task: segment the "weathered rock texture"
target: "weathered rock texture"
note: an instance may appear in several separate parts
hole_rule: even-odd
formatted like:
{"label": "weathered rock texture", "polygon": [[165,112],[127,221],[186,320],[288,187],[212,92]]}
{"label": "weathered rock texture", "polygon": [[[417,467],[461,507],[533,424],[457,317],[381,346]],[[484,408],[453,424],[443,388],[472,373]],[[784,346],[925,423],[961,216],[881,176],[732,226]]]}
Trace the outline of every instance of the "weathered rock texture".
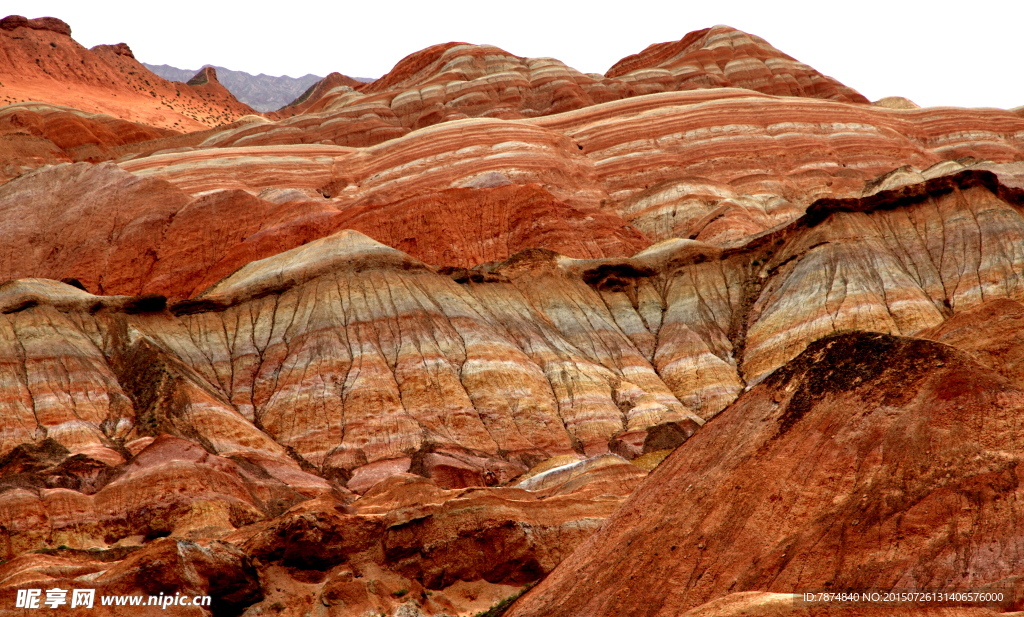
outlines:
{"label": "weathered rock texture", "polygon": [[[421,607],[425,614],[454,614],[484,609],[553,569],[575,546],[589,536],[646,474],[618,456],[533,491],[511,488],[446,490],[419,476],[400,474],[377,484],[357,501],[322,480],[266,458],[214,456],[193,442],[165,434],[122,450],[129,460],[107,460],[105,467],[94,458],[70,457],[55,444],[4,459],[6,484],[23,477],[22,484],[0,493],[0,509],[5,513],[5,564],[0,565],[0,596],[14,605],[15,590],[26,586],[97,589],[97,594],[178,594],[213,596],[212,612],[217,615],[262,614],[300,615],[316,609],[325,615],[350,615]],[[69,478],[86,470],[101,471],[88,490],[48,480]],[[97,614],[141,614],[98,605]],[[184,614],[205,615],[205,610],[189,608]],[[20,477],[9,473],[13,464],[20,464]]]}
{"label": "weathered rock texture", "polygon": [[[19,281],[0,289],[6,381],[0,454],[9,457],[12,487],[59,489],[79,496],[75,511],[112,522],[70,531],[27,523],[20,550],[77,536],[84,546],[140,535],[231,529],[271,516],[279,508],[341,485],[360,492],[395,474],[414,472],[450,488],[502,484],[550,457],[616,452],[630,459],[678,445],[742,391],[802,352],[807,344],[834,331],[852,328],[947,339],[1013,375],[1014,310],[1022,295],[1014,239],[1023,224],[1020,191],[1001,186],[990,172],[969,171],[853,200],[818,202],[798,222],[728,252],[688,240],[657,246],[631,259],[573,260],[534,248],[488,269],[441,271],[349,230],[243,267],[195,298],[167,305],[162,296],[96,296],[57,282]],[[215,474],[196,471],[196,484],[169,491],[160,483],[190,476],[174,467],[134,475],[116,470],[151,438],[165,433],[190,441],[180,465],[205,466],[208,455],[238,467],[211,489],[202,488]],[[1007,350],[960,331],[990,309],[998,312],[984,319]],[[41,495],[14,492],[14,510],[48,509]],[[153,180],[135,180],[169,192],[157,202],[172,204],[173,186]],[[165,493],[187,503],[156,508]],[[121,259],[114,254],[94,253],[91,262]],[[132,500],[111,502],[118,488]]]}
{"label": "weathered rock texture", "polygon": [[[7,246],[0,254],[0,279],[36,276],[58,279],[76,278],[90,291],[106,294],[158,293],[171,297],[190,297],[250,262],[345,229],[355,229],[439,266],[468,268],[488,261],[501,261],[526,248],[545,248],[578,258],[625,257],[650,244],[643,235],[610,212],[568,204],[535,184],[460,188],[379,205],[369,204],[341,210],[299,192],[300,202],[275,203],[229,187],[193,197],[162,179],[132,175],[111,164],[91,165],[82,163],[40,170],[0,187],[0,210],[6,214],[0,228]],[[274,170],[277,177],[310,178],[306,159],[293,147]],[[320,151],[305,147],[312,160]],[[82,228],[95,232],[83,238]]]}
{"label": "weathered rock texture", "polygon": [[774,95],[811,97],[853,103],[868,103],[867,99],[855,91],[784,54],[763,39],[726,26],[718,26],[689,33],[680,41],[652,45],[640,53],[620,60],[605,75],[609,78],[617,78],[631,84],[640,93],[721,87],[739,87]]}
{"label": "weathered rock texture", "polygon": [[[369,86],[330,76],[276,120],[217,109],[214,129],[178,135],[144,126],[183,116],[142,117],[142,107],[109,108],[116,118],[38,103],[0,109],[4,182],[0,187],[0,552],[0,612],[27,586],[92,586],[104,593],[211,593],[217,615],[473,615],[545,576],[599,528],[651,468],[656,474],[596,539],[571,559],[584,577],[557,572],[518,609],[539,614],[743,614],[828,614],[780,601],[799,586],[1013,584],[1021,573],[1015,477],[1024,285],[1024,118],[1015,112],[866,104],[856,93],[748,35],[718,26],[625,59],[606,76],[581,74],[552,59],[522,59],[489,46],[446,44],[418,51]],[[16,51],[15,84],[84,84],[69,92],[121,101],[125,74],[147,81],[126,45],[77,48],[60,21],[0,22],[0,43]],[[179,87],[211,104],[229,97],[210,68]]]}
{"label": "weathered rock texture", "polygon": [[174,132],[128,121],[105,115],[88,114],[71,108],[31,103],[19,103],[0,108],[0,184],[43,165],[77,161],[99,162],[115,157],[119,147],[170,137]]}
{"label": "weathered rock texture", "polygon": [[610,69],[606,75],[583,74],[552,58],[523,58],[492,46],[453,42],[430,47],[405,57],[386,75],[369,84],[336,79],[326,80],[304,100],[304,111],[315,113],[358,111],[375,114],[383,121],[409,130],[448,120],[470,117],[518,118],[548,115],[633,96],[680,90],[732,87],[785,96],[803,96],[864,104],[869,101],[853,90],[780,52],[762,39],[723,25],[687,34],[681,41],[654,45],[638,55],[625,58]]}
{"label": "weathered rock texture", "polygon": [[[387,129],[377,145],[358,149],[365,135],[379,130],[362,115],[356,123],[306,113],[281,122],[246,124],[208,136],[199,149],[136,158],[121,165],[135,174],[160,176],[193,193],[232,186],[256,194],[268,189],[318,191],[337,209],[390,202],[453,188],[491,183],[538,184],[563,202],[614,213],[652,240],[683,237],[725,246],[793,220],[816,198],[861,196],[866,183],[901,166],[910,165],[922,180],[987,161],[1005,166],[1024,157],[1024,121],[1010,112],[942,108],[900,111],[805,98],[773,97],[735,88],[642,96],[531,120],[468,119],[447,122],[406,134]],[[302,164],[305,174],[284,175],[278,171]],[[323,142],[347,146],[331,151]]]}
{"label": "weathered rock texture", "polygon": [[1023,454],[1019,441],[1024,393],[1005,378],[950,347],[925,341],[857,332],[823,339],[749,392],[679,448],[598,532],[514,608],[511,615],[673,615],[731,593],[753,590],[788,593],[809,589],[921,589],[954,590],[998,588],[1020,599],[1024,548],[1015,523],[1023,505],[1018,473]]}
{"label": "weathered rock texture", "polygon": [[[570,259],[548,250],[530,249],[478,268],[437,268],[353,231],[339,231],[319,240],[317,228],[266,227],[277,206],[239,191],[222,191],[191,198],[163,180],[137,178],[114,167],[80,164],[33,173],[3,187],[10,213],[2,233],[12,240],[0,263],[5,272],[74,280],[89,291],[140,297],[129,321],[166,354],[183,362],[248,422],[326,473],[339,473],[347,479],[362,466],[427,454],[440,447],[525,468],[542,459],[570,452],[602,453],[613,440],[635,456],[651,427],[688,418],[699,424],[729,404],[745,385],[754,384],[801,352],[808,343],[837,330],[850,328],[913,336],[938,326],[949,317],[997,298],[1024,300],[1021,282],[1022,190],[1003,186],[992,172],[970,170],[858,198],[816,201],[800,219],[738,247],[723,249],[688,239],[664,242],[629,258]],[[53,219],[66,231],[54,249],[24,250],[37,244],[32,232]],[[466,195],[522,197],[519,188],[507,185],[489,189],[461,189],[444,200]],[[563,242],[599,231],[594,216],[586,233],[561,237],[552,230],[521,243]],[[11,287],[8,312],[55,301],[16,293]],[[500,256],[482,235],[479,245],[457,244],[481,260]],[[95,245],[78,241],[74,222],[104,230]],[[112,336],[89,312],[82,336]],[[404,225],[400,215],[372,228],[401,245],[390,225]],[[38,186],[46,186],[52,207],[26,197]],[[275,255],[272,248],[286,242],[302,245]],[[369,226],[362,214],[341,221]],[[541,201],[546,213],[558,212],[550,201]],[[429,254],[429,240],[414,247]]]}

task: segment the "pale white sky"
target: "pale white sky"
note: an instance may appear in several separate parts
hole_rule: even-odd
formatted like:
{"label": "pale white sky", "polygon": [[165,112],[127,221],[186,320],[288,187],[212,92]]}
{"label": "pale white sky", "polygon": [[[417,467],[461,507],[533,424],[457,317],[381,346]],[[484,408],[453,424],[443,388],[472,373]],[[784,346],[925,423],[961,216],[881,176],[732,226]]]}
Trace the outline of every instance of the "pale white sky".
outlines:
{"label": "pale white sky", "polygon": [[971,3],[937,0],[783,1],[715,0],[658,2],[647,0],[622,0],[613,3],[524,0],[489,2],[485,0],[389,1],[223,2],[215,0],[3,0],[0,13],[58,17],[71,24],[74,38],[87,47],[102,43],[126,42],[140,61],[192,69],[207,63],[252,73],[299,76],[337,71],[353,76],[380,77],[404,56],[433,44],[450,41],[493,44],[519,56],[552,56],[582,71],[603,73],[616,61],[653,43],[681,39],[687,32],[724,23],[765,38],[778,49],[856,89],[872,100],[891,95],[905,96],[924,106],[939,105],[1013,107],[1024,105],[1022,26],[1024,22],[1024,0],[993,0]]}

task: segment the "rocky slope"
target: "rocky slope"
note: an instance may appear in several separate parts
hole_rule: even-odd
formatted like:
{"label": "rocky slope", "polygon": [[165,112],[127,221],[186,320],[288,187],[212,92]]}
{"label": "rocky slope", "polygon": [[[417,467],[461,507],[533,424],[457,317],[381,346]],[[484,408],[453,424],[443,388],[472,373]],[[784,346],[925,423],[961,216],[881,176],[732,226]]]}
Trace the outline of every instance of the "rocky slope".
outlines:
{"label": "rocky slope", "polygon": [[[281,113],[181,135],[117,117],[48,104],[16,104],[0,112],[0,375],[0,613],[12,611],[18,589],[86,586],[101,593],[212,594],[216,607],[178,607],[193,615],[474,615],[548,577],[514,607],[518,614],[887,614],[888,607],[804,607],[788,594],[809,587],[1016,586],[1021,572],[1015,506],[1024,254],[1024,117],[995,109],[920,108],[893,100],[873,104],[750,35],[718,26],[625,58],[605,76],[581,74],[554,60],[520,58],[489,46],[442,44],[409,56],[378,82],[362,86],[334,73]],[[18,50],[40,36],[69,38],[62,21],[3,20]],[[76,54],[124,74],[137,64],[119,45]],[[188,87],[206,101],[228,100],[214,69],[203,70]],[[993,607],[935,607],[934,615],[993,615]]]}
{"label": "rocky slope", "polygon": [[[1015,355],[958,332],[992,309],[1012,332],[1014,309],[1022,296],[1014,238],[1024,229],[1024,192],[1001,184],[992,172],[970,170],[849,200],[818,201],[800,220],[731,250],[682,239],[660,244],[629,259],[570,259],[534,248],[486,269],[438,269],[348,230],[245,266],[192,299],[169,303],[161,296],[96,296],[63,284],[33,280],[9,283],[1,290],[10,373],[3,434],[14,485],[100,493],[150,437],[173,435],[189,448],[258,466],[248,482],[271,482],[285,505],[325,492],[364,491],[383,479],[413,472],[444,488],[506,483],[543,460],[614,452],[633,460],[679,444],[736,397],[745,385],[759,384],[751,392],[788,392],[777,371],[816,339],[846,328],[945,338],[992,363]],[[153,533],[129,514],[125,532],[211,538],[189,527],[237,530],[278,516],[270,502],[244,502],[223,511],[199,504],[196,522]],[[189,204],[189,197],[163,181],[135,179],[158,204]],[[15,555],[31,546],[52,546],[60,535],[26,536],[32,526],[8,536]],[[205,488],[184,486],[180,498],[201,504]],[[79,173],[126,176],[122,171],[80,165]],[[83,548],[101,541],[95,530],[79,537]],[[39,172],[4,186],[9,191],[46,172]],[[543,569],[510,581],[522,584],[551,568]],[[124,538],[104,532],[102,547]],[[136,227],[142,237],[169,235]],[[29,502],[14,500],[14,512]],[[117,272],[105,264],[97,272]]]}
{"label": "rocky slope", "polygon": [[[163,181],[135,178],[115,168],[80,164],[34,174],[5,185],[7,209],[34,202],[37,209],[14,214],[1,230],[17,247],[37,244],[28,233],[44,220],[68,216],[124,243],[76,244],[74,231],[39,253],[9,249],[2,261],[11,270],[48,267],[47,277],[72,280],[89,290],[138,296],[135,322],[169,355],[185,363],[251,424],[328,474],[336,470],[346,478],[378,460],[393,460],[404,471],[423,447],[467,448],[479,456],[524,470],[539,460],[575,451],[595,455],[624,440],[643,443],[651,427],[687,419],[697,425],[728,405],[745,384],[755,384],[820,337],[845,328],[914,335],[937,327],[950,317],[997,298],[1024,300],[1018,244],[1024,232],[1024,190],[1006,187],[989,171],[967,171],[857,199],[819,201],[796,222],[729,250],[685,239],[662,243],[631,258],[571,259],[546,250],[528,249],[502,262],[475,269],[434,267],[353,231],[342,231],[262,259],[257,242],[241,241],[246,223],[256,230],[269,215],[245,192],[222,191],[193,199]],[[64,190],[81,195],[80,205],[60,212],[27,198],[36,180],[53,188],[54,204],[69,203],[54,176],[73,170]],[[5,310],[14,314],[47,300],[18,292]],[[166,304],[164,290],[196,284],[194,297]],[[110,208],[148,213],[123,228]],[[112,336],[91,317],[78,336]],[[216,233],[204,220],[232,221]],[[296,416],[288,411],[298,406],[323,411]],[[76,299],[82,311],[101,300]],[[247,213],[252,223],[227,214],[236,211]],[[118,201],[102,201],[117,186]],[[191,237],[209,242],[202,251]]]}
{"label": "rocky slope", "polygon": [[337,111],[352,106],[375,112],[384,105],[389,106],[403,127],[418,128],[446,120],[469,117],[532,117],[552,114],[637,95],[701,88],[739,87],[769,94],[815,97],[845,102],[868,103],[859,93],[790,58],[762,39],[723,25],[687,34],[681,41],[656,45],[613,66],[606,75],[583,74],[552,58],[521,58],[496,47],[453,42],[427,48],[403,59],[386,75],[353,91],[342,88],[324,93],[309,110],[314,112]]}
{"label": "rocky slope", "polygon": [[[874,334],[857,333],[824,338],[749,392],[672,454],[605,525],[512,610],[511,615],[674,615],[728,594],[753,590],[788,593],[814,589],[868,589],[1001,590],[1013,599],[1002,608],[1020,608],[1022,545],[1015,523],[1022,503],[1017,471],[1021,462],[1019,435],[1024,392],[996,372],[951,347],[925,341]],[[920,606],[909,605],[886,613],[919,614]]]}
{"label": "rocky slope", "polygon": [[0,183],[47,164],[84,161],[97,162],[115,158],[119,147],[157,140],[174,135],[173,131],[127,121],[103,114],[90,114],[71,108],[35,103],[20,103],[0,107]]}
{"label": "rocky slope", "polygon": [[[640,95],[696,89],[735,88],[775,95],[818,98],[848,103],[868,103],[864,96],[780,52],[762,39],[723,25],[692,33],[679,42],[662,44],[619,62],[605,76],[581,73],[552,58],[522,58],[493,46],[450,43],[433,46],[404,58],[391,72],[370,84],[327,78],[301,100],[301,116],[266,129],[305,133],[303,143],[317,143],[327,139],[340,145],[371,146],[416,129],[451,120],[482,117],[507,119],[546,116]],[[247,144],[281,143],[272,134],[258,135],[247,133]],[[286,108],[277,117],[292,116],[297,110]]]}
{"label": "rocky slope", "polygon": [[[193,193],[231,186],[257,194],[268,189],[314,190],[331,200],[325,206],[338,209],[391,202],[421,194],[484,183],[538,184],[562,201],[615,214],[653,241],[682,236],[724,246],[793,220],[817,197],[860,197],[866,183],[901,166],[912,165],[919,180],[986,160],[1001,163],[1021,160],[1024,143],[1024,121],[1007,111],[937,108],[905,111],[805,99],[771,97],[733,88],[642,96],[531,120],[468,119],[452,121],[412,132],[361,118],[356,123],[306,113],[277,123],[253,123],[214,133],[195,150],[134,159],[121,165],[134,174],[162,177]],[[304,165],[306,174],[284,176],[286,146],[309,161],[295,142],[308,143],[321,158]],[[322,142],[352,146],[374,135],[385,142],[367,148],[330,150]]]}
{"label": "rocky slope", "polygon": [[5,60],[0,65],[0,105],[31,101],[71,107],[93,114],[107,114],[123,120],[147,124],[152,127],[182,131],[194,131],[230,122],[254,111],[215,84],[193,87],[173,83],[156,76],[136,60],[127,44],[103,45],[87,50],[71,38],[71,27],[56,18],[27,19],[19,16],[8,16],[0,21],[0,56]]}
{"label": "rocky slope", "polygon": [[867,99],[855,91],[784,54],[763,39],[726,26],[718,26],[692,32],[679,41],[651,45],[640,53],[624,58],[608,70],[605,77],[624,81],[634,86],[639,94],[656,92],[721,87],[739,87],[773,95],[810,97],[853,103],[867,103]]}

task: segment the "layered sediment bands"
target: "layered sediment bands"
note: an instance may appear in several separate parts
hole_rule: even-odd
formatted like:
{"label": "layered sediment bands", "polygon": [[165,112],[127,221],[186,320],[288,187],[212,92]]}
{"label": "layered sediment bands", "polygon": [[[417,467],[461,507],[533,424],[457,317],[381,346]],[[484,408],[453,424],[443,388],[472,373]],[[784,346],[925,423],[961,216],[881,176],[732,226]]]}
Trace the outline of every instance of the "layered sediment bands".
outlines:
{"label": "layered sediment bands", "polygon": [[108,163],[94,166],[87,163],[76,163],[37,171],[0,187],[0,209],[4,213],[0,226],[4,240],[0,255],[0,279],[43,277],[55,279],[76,278],[90,291],[109,294],[137,294],[142,289],[139,275],[147,272],[157,260],[154,249],[160,238],[160,231],[170,223],[174,213],[191,201],[188,196],[166,181],[140,178],[127,173]]}
{"label": "layered sediment bands", "polygon": [[1020,299],[1024,255],[1018,249],[1024,229],[1020,208],[1023,202],[1021,190],[1002,187],[991,172],[967,171],[862,199],[817,202],[801,222],[810,226],[799,240],[764,255],[764,268],[771,273],[748,315],[743,370],[747,379],[755,381],[795,355],[809,342],[833,331],[851,328],[910,335],[937,325],[952,312],[966,310],[988,299],[1003,298]]}
{"label": "layered sediment bands", "polygon": [[316,189],[332,181],[331,170],[339,158],[343,160],[352,153],[352,149],[329,145],[284,145],[261,148],[257,150],[242,148],[204,149],[153,155],[129,160],[119,164],[122,168],[138,176],[165,179],[191,194],[221,189],[238,189],[257,194],[268,188]]}
{"label": "layered sediment bands", "polygon": [[[810,588],[1015,586],[1024,554],[1017,532],[1024,272],[1024,122],[1016,111],[920,108],[896,99],[874,104],[748,35],[721,26],[650,48],[601,75],[583,75],[553,60],[520,58],[493,47],[451,43],[412,54],[380,81],[364,86],[333,74],[275,120],[234,114],[213,70],[204,70],[187,85],[150,80],[124,44],[77,49],[62,21],[0,20],[0,51],[33,52],[0,69],[0,81],[105,100],[122,117],[181,128],[185,114],[221,128],[184,134],[44,104],[18,104],[0,111],[0,347],[0,602],[27,588],[97,588],[101,594],[180,592],[214,596],[213,615],[475,615],[556,570],[518,609],[528,614],[814,614],[778,593]],[[654,468],[655,474],[607,526],[603,523]]]}
{"label": "layered sediment bands", "polygon": [[[520,58],[496,47],[453,42],[432,46],[404,58],[386,75],[369,84],[359,84],[340,75],[327,77],[294,106],[281,110],[279,116],[301,113],[334,123],[348,122],[357,125],[341,143],[336,128],[317,132],[341,145],[373,145],[394,130],[408,130],[466,117],[518,118],[545,116],[639,95],[680,90],[732,87],[785,96],[803,96],[867,104],[867,100],[853,90],[778,51],[763,40],[723,25],[689,34],[681,41],[653,46],[641,54],[622,60],[605,76],[581,73],[552,58]],[[297,119],[289,127],[310,126],[310,119]],[[265,137],[253,136],[253,143],[276,143]],[[377,126],[365,122],[368,115],[377,116]]]}
{"label": "layered sediment bands", "polygon": [[641,94],[655,92],[722,87],[738,87],[775,95],[810,97],[850,103],[868,103],[867,99],[852,89],[779,51],[762,38],[722,25],[692,32],[679,41],[651,45],[641,53],[621,59],[605,75],[609,78],[616,78],[630,84]]}
{"label": "layered sediment bands", "polygon": [[392,109],[402,126],[413,129],[454,119],[473,117],[518,118],[557,113],[627,96],[631,93],[619,83],[612,83],[596,75],[585,75],[552,58],[521,58],[493,46],[449,43],[433,46],[413,54],[400,61],[389,74],[354,91],[344,87],[329,91],[308,107],[308,113],[334,112],[349,107]]}
{"label": "layered sediment bands", "polygon": [[160,293],[172,296],[188,295],[208,269],[218,263],[229,247],[257,231],[273,205],[241,191],[220,191],[194,199],[166,181],[133,176],[108,163],[94,166],[83,162],[39,170],[0,187],[0,209],[4,214],[0,229],[5,240],[0,257],[0,278],[43,277],[55,279],[74,278],[88,290],[102,294],[125,294]]}
{"label": "layered sediment bands", "polygon": [[[165,80],[152,73],[134,58],[127,44],[103,45],[88,50],[71,38],[69,26],[57,19],[28,20],[11,15],[0,30],[0,53],[6,58],[0,69],[0,81],[3,85],[0,95],[0,105],[32,101],[72,107],[89,113],[110,115],[125,120],[177,131],[198,130],[226,123],[255,111],[237,100],[215,82],[193,87]],[[37,27],[46,20],[48,27]]]}
{"label": "layered sediment bands", "polygon": [[[463,286],[403,254],[353,232],[344,232],[247,266],[195,299],[174,309],[180,313],[208,307],[228,307],[218,311],[182,315],[179,328],[160,332],[162,343],[179,355],[198,345],[197,369],[219,384],[233,404],[278,440],[318,467],[358,475],[362,466],[406,458],[405,470],[420,456],[458,456],[476,453],[478,467],[490,459],[529,467],[534,461],[573,451],[606,452],[608,439],[628,429],[637,430],[688,416],[686,411],[614,322],[593,289],[553,268],[556,255],[522,263],[524,282],[517,285],[515,266]],[[299,403],[310,412],[300,416],[289,412]],[[576,303],[580,312],[563,310]]]}
{"label": "layered sediment bands", "polygon": [[611,213],[602,210],[574,207],[556,198],[540,186],[504,184],[496,187],[451,189],[382,205],[365,205],[338,210],[325,203],[285,205],[278,208],[280,222],[264,229],[232,248],[217,266],[209,271],[195,289],[205,289],[242,265],[342,229],[355,230],[428,263],[441,267],[470,268],[486,262],[501,261],[526,248],[545,248],[575,258],[626,257],[647,246],[649,242],[642,234]]}
{"label": "layered sediment bands", "polygon": [[768,217],[787,201],[801,208],[820,197],[860,195],[864,182],[906,163],[923,169],[941,161],[969,156],[1003,162],[1020,160],[1024,128],[1011,114],[994,110],[953,110],[942,108],[900,112],[814,100],[749,96],[709,100],[704,92],[638,98],[536,121],[541,125],[561,129],[582,147],[613,203],[620,204],[621,213],[655,239],[692,232],[692,222],[734,196],[729,194],[715,195],[717,182],[727,184],[732,192],[758,203]]}
{"label": "layered sediment bands", "polygon": [[751,590],[788,593],[796,589],[1005,588],[1009,598],[1020,598],[1019,575],[1024,553],[1013,522],[1020,514],[1022,499],[1016,472],[1023,459],[1019,442],[1024,394],[999,374],[946,345],[864,332],[825,338],[747,393],[673,453],[607,523],[512,610],[512,615],[672,615],[733,593]]}
{"label": "layered sediment bands", "polygon": [[[5,449],[48,438],[69,449],[111,446],[110,440],[165,432],[194,440],[213,452],[279,458],[293,456],[331,477],[365,488],[369,480],[412,469],[452,486],[501,483],[512,478],[540,460],[571,452],[606,453],[610,440],[626,432],[643,442],[646,429],[668,422],[700,421],[656,374],[648,359],[655,341],[639,332],[623,333],[596,290],[558,265],[567,259],[550,252],[522,257],[490,275],[464,271],[442,276],[417,260],[353,232],[342,232],[269,259],[251,263],[194,300],[173,304],[168,314],[163,296],[105,299],[66,285],[22,282],[5,285],[2,306],[9,333],[5,355],[10,373]],[[651,275],[628,270],[608,286],[630,285],[622,277]],[[54,373],[68,373],[68,378],[51,384]]]}
{"label": "layered sediment bands", "polygon": [[104,115],[89,114],[68,108],[42,104],[21,103],[0,108],[0,156],[3,162],[0,168],[0,183],[46,164],[77,161],[96,162],[112,158],[119,146],[168,137],[175,133]]}
{"label": "layered sediment bands", "polygon": [[[269,188],[317,189],[332,200],[332,207],[343,208],[351,205],[384,204],[440,190],[463,186],[485,187],[492,183],[538,184],[567,204],[595,209],[605,197],[589,162],[568,138],[558,133],[528,125],[486,119],[470,120],[431,127],[371,148],[354,149],[328,145],[213,148],[139,158],[121,164],[123,168],[138,175],[165,178],[192,193],[220,188],[237,187],[257,193]],[[215,134],[208,142],[219,139]]]}
{"label": "layered sediment bands", "polygon": [[[173,363],[179,361],[209,385],[189,391],[230,418],[235,411],[312,464],[358,483],[411,469],[469,469],[481,479],[490,459],[497,478],[535,460],[574,451],[598,454],[613,440],[637,456],[650,426],[715,415],[742,391],[800,353],[808,343],[837,330],[858,329],[914,336],[990,299],[1022,300],[1020,243],[1024,234],[1021,190],[1003,186],[992,172],[971,170],[855,199],[816,202],[801,219],[736,248],[723,249],[693,240],[665,241],[631,258],[571,259],[543,249],[525,250],[496,265],[439,269],[350,230],[314,240],[342,224],[364,225],[374,209],[352,218],[294,203],[281,205],[226,190],[190,200],[167,183],[135,179],[119,170],[81,165],[66,168],[108,182],[151,183],[166,194],[138,233],[145,238],[164,238],[165,244],[143,244],[150,259],[137,268],[138,243],[101,244],[77,254],[81,265],[107,264],[98,280],[87,269],[49,270],[48,276],[74,277],[89,290],[121,288],[126,295],[160,290],[161,297],[122,302],[115,307]],[[459,189],[444,197],[498,199],[528,189],[550,209],[553,204],[540,188],[505,185],[487,189]],[[5,313],[54,303],[44,295],[12,295]],[[473,259],[491,259],[485,235],[462,246]],[[273,222],[292,220],[292,209],[316,214],[303,229]],[[47,251],[35,256],[9,253],[8,264],[23,258],[46,265]],[[424,242],[415,248],[442,262],[447,256]],[[547,236],[555,243],[587,236],[582,230],[574,236]],[[274,248],[304,242],[302,246],[272,256]],[[210,219],[229,221],[223,229],[202,224]],[[134,227],[109,232],[130,240]],[[48,171],[6,185],[9,191]],[[584,230],[602,229],[595,214]],[[296,404],[318,413],[292,414]],[[33,219],[29,211],[6,220]],[[174,198],[184,205],[166,210]],[[165,314],[163,296],[173,298]]]}
{"label": "layered sediment bands", "polygon": [[279,118],[285,118],[307,112],[311,106],[318,103],[327,93],[337,88],[347,88],[356,90],[364,86],[364,83],[337,72],[332,72],[312,85],[301,95],[277,111],[268,113],[268,117]]}
{"label": "layered sediment bands", "polygon": [[[251,261],[267,257],[346,228],[355,229],[436,265],[467,268],[489,261],[500,261],[525,248],[541,247],[579,258],[623,257],[648,245],[647,238],[610,212],[567,204],[537,185],[511,185],[500,173],[482,177],[476,184],[485,186],[452,189],[428,196],[338,209],[314,190],[266,191],[262,200],[238,189],[214,190],[193,198],[161,179],[140,178],[111,165],[74,164],[40,170],[0,187],[0,211],[6,216],[0,225],[7,249],[0,256],[0,278],[36,277],[77,279],[87,290],[109,294],[158,294],[172,298],[191,297]],[[275,174],[308,180],[315,175],[293,149],[287,155],[264,164],[280,163]],[[79,231],[84,224],[98,233],[84,242]],[[312,183],[326,182],[326,174]]]}
{"label": "layered sediment bands", "polygon": [[[303,148],[319,148],[326,157],[330,146],[259,146],[300,142],[363,145],[344,138],[345,122],[300,115],[290,121],[244,125],[208,137],[200,150],[139,158],[122,164],[133,173],[162,176],[191,192],[231,186],[257,193],[268,188],[319,188],[339,208],[362,203],[384,203],[469,184],[486,174],[499,173],[515,184],[538,183],[558,198],[573,205],[611,209],[653,240],[682,236],[728,246],[796,218],[815,198],[860,196],[867,182],[905,164],[922,171],[960,158],[1006,164],[1023,158],[1024,121],[1007,111],[941,108],[896,110],[795,97],[775,97],[732,88],[640,96],[531,120],[470,119],[447,122],[406,134],[405,130],[389,133],[386,144],[333,152],[331,164],[301,153]],[[290,148],[311,173],[305,178],[270,173],[271,167],[288,169],[286,148]]]}

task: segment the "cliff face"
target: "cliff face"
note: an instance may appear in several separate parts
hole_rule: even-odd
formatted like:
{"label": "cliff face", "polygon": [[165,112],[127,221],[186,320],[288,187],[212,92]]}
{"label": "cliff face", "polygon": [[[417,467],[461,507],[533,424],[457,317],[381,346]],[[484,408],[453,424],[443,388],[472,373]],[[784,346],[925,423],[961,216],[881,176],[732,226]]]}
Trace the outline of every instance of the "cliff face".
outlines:
{"label": "cliff face", "polygon": [[[519,58],[493,47],[450,43],[413,53],[381,80],[363,86],[330,76],[280,120],[249,116],[217,128],[180,135],[139,122],[46,103],[0,107],[0,415],[0,596],[13,605],[18,589],[89,586],[105,593],[213,594],[217,615],[473,615],[543,579],[513,610],[520,615],[830,614],[831,608],[797,606],[788,594],[801,588],[1016,588],[1022,569],[1016,494],[1024,290],[1024,119],[1010,111],[874,104],[748,34],[717,26],[627,57],[604,76],[581,74],[552,59]],[[23,52],[31,37],[68,37],[59,22],[7,19],[0,28]],[[123,73],[136,62],[126,45],[65,52]],[[187,85],[209,101],[227,96],[210,68]],[[988,614],[989,609],[936,608],[936,615]]]}

